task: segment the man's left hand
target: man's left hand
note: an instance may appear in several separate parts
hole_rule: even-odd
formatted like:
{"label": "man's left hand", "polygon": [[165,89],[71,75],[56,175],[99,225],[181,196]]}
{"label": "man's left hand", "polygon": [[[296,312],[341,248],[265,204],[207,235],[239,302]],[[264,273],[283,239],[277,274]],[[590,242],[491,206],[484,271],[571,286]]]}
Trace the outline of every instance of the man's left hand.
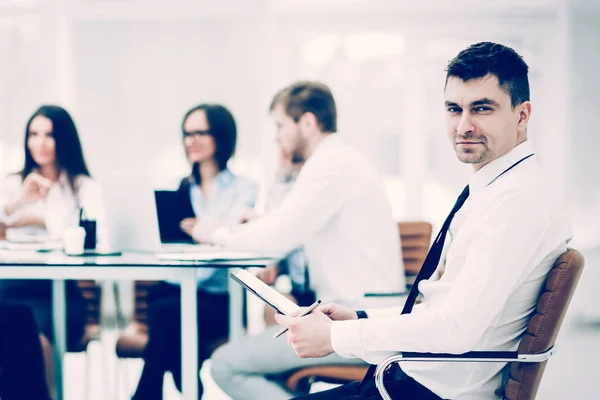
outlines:
{"label": "man's left hand", "polygon": [[194,240],[199,243],[206,244],[214,244],[212,240],[212,235],[217,229],[231,226],[231,223],[226,222],[213,217],[201,217],[195,221],[195,223],[191,231],[191,235]]}
{"label": "man's left hand", "polygon": [[309,314],[303,317],[293,317],[277,314],[275,316],[276,321],[281,325],[289,329],[286,334],[289,344],[299,357],[304,358],[320,358],[333,353],[330,334],[333,321],[319,310],[316,309]]}

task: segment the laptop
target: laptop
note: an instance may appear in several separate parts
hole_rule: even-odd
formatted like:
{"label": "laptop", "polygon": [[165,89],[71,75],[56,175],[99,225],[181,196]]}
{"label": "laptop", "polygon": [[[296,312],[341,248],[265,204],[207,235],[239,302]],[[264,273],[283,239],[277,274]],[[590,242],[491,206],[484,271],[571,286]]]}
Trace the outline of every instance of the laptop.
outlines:
{"label": "laptop", "polygon": [[157,253],[174,252],[196,252],[204,246],[196,245],[185,233],[177,234],[181,240],[177,240],[174,228],[166,233],[169,242],[162,244],[154,190],[153,186],[148,179],[135,174],[127,174],[121,173],[117,176],[107,177],[101,180],[104,204],[106,210],[109,233],[110,250],[128,251],[141,251]]}

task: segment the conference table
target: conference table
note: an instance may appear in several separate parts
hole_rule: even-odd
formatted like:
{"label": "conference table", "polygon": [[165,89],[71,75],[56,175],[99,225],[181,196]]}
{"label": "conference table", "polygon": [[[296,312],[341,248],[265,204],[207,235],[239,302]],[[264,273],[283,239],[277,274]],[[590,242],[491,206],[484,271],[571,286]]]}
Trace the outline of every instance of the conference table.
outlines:
{"label": "conference table", "polygon": [[[60,400],[64,399],[63,380],[63,357],[66,350],[66,307],[65,280],[176,280],[181,282],[182,375],[183,400],[198,400],[197,380],[199,367],[197,357],[198,342],[197,311],[199,306],[196,295],[197,287],[196,271],[203,268],[227,268],[265,267],[278,260],[274,257],[250,257],[232,252],[224,253],[217,258],[210,256],[199,256],[192,260],[183,260],[170,255],[159,257],[156,253],[125,252],[117,256],[69,256],[60,251],[43,252],[31,251],[10,251],[0,250],[0,279],[48,279],[53,281],[53,323],[55,342],[54,378],[55,382],[55,399]],[[234,281],[229,279],[230,306],[230,340],[238,337],[243,334],[242,318],[243,312],[243,288]]]}

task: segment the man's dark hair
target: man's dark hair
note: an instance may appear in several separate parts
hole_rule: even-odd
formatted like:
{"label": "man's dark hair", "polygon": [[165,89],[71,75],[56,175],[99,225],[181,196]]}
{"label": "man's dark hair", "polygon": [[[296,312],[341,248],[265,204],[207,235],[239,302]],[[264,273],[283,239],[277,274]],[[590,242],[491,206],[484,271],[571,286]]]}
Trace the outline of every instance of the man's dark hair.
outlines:
{"label": "man's dark hair", "polygon": [[530,100],[530,94],[528,76],[528,66],[520,55],[516,51],[509,47],[490,42],[481,42],[472,45],[460,52],[454,59],[450,61],[446,70],[447,74],[446,79],[446,84],[450,77],[456,77],[464,81],[481,78],[489,74],[497,77],[500,86],[511,98],[511,103],[513,108],[522,102]]}
{"label": "man's dark hair", "polygon": [[281,104],[287,115],[291,117],[295,122],[299,121],[302,115],[308,112],[313,113],[322,132],[332,133],[337,131],[337,116],[336,105],[332,93],[328,86],[319,82],[304,81],[297,82],[283,89],[274,96],[270,106],[270,112],[279,104]]}

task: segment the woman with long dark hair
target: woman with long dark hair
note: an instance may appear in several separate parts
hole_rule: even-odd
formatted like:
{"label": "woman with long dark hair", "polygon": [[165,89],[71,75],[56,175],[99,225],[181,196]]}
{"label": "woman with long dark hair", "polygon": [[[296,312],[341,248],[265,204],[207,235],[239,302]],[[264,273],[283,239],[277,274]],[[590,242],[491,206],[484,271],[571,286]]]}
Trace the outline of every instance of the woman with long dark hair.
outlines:
{"label": "woman with long dark hair", "polygon": [[[83,209],[87,218],[97,220],[99,242],[104,240],[103,213],[100,188],[91,177],[85,162],[79,136],[73,119],[65,109],[54,105],[44,105],[34,112],[26,124],[25,137],[25,162],[21,171],[6,178],[0,190],[0,223],[5,224],[8,239],[26,236],[39,238],[62,239],[66,228],[78,225],[79,210]],[[24,304],[32,309],[43,342],[53,341],[51,294],[51,280],[1,280],[0,285],[0,300]],[[75,345],[83,338],[86,319],[86,304],[75,281],[67,281],[67,349]]]}
{"label": "woman with long dark hair", "polygon": [[[26,125],[24,149],[25,159],[24,166],[19,173],[8,176],[0,189],[0,221],[6,225],[8,237],[12,233],[47,236],[57,239],[62,239],[65,228],[78,225],[79,208],[83,208],[87,218],[98,219],[101,226],[104,217],[99,186],[92,180],[84,158],[82,148],[74,121],[65,109],[54,105],[43,105],[31,116]],[[99,226],[99,240],[105,240],[104,227]]]}
{"label": "woman with long dark hair", "polygon": [[[224,106],[215,104],[201,104],[189,110],[184,116],[181,128],[184,147],[192,170],[189,176],[182,179],[179,188],[180,195],[189,197],[196,217],[181,221],[182,229],[189,234],[196,223],[238,224],[247,212],[254,207],[258,189],[256,184],[232,173],[227,165],[235,150],[237,130],[233,116]],[[181,371],[180,288],[176,282],[162,282],[151,295],[149,326],[149,339],[144,352],[145,364],[134,399],[154,400],[162,399],[164,373],[170,371],[177,387],[181,391]],[[209,357],[217,342],[226,339],[228,332],[228,313],[227,270],[204,268],[198,273],[198,303],[205,306],[198,307],[198,327],[200,339],[198,350],[199,367]],[[199,398],[203,392],[202,384],[199,380]]]}

